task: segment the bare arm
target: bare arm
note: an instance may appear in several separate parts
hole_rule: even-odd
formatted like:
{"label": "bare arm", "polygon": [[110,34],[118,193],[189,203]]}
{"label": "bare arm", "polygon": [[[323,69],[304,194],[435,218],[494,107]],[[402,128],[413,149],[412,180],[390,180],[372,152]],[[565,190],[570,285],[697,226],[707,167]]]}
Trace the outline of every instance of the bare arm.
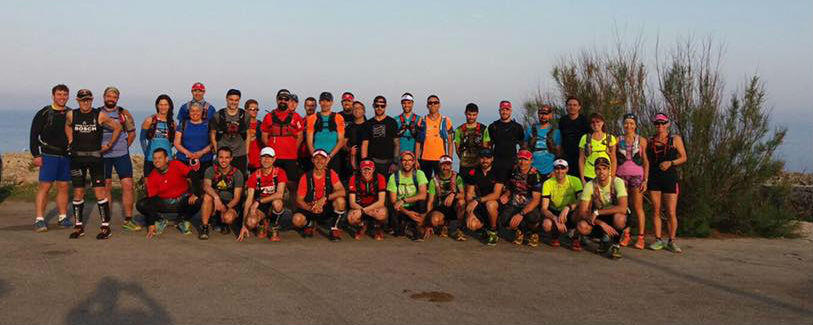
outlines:
{"label": "bare arm", "polygon": [[[328,200],[332,201],[333,200],[340,197],[344,197],[346,196],[346,192],[344,187],[341,182],[337,182],[336,184],[333,184],[334,188],[333,193],[332,193],[328,196]],[[329,179],[331,177],[328,177],[328,181]]]}
{"label": "bare arm", "polygon": [[113,133],[110,142],[104,144],[110,149],[117,141],[122,131],[122,126],[118,121],[111,118],[104,112],[100,112],[99,118],[99,122],[109,128],[113,129]]}
{"label": "bare arm", "polygon": [[674,166],[678,166],[684,164],[687,160],[687,155],[685,149],[684,143],[681,136],[675,134],[674,138],[673,143],[678,152],[678,158],[672,161],[672,165]]}
{"label": "bare arm", "polygon": [[72,111],[68,111],[66,114],[66,122],[64,128],[68,144],[70,145],[73,141],[73,133],[72,124],[73,126],[72,119]]}
{"label": "bare arm", "polygon": [[368,154],[368,150],[369,142],[368,140],[364,140],[362,141],[361,150],[361,157],[362,159],[367,158]]}
{"label": "bare arm", "polygon": [[483,202],[495,200],[498,200],[505,186],[501,183],[495,183],[493,192],[480,198],[480,201]]}

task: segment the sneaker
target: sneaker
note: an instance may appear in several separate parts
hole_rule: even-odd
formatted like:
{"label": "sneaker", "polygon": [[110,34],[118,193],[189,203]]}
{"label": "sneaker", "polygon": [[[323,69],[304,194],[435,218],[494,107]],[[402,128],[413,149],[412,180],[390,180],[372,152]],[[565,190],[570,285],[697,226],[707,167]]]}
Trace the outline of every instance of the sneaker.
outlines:
{"label": "sneaker", "polygon": [[462,230],[459,229],[458,228],[454,234],[454,236],[456,241],[466,241],[467,239],[466,235],[465,234]]}
{"label": "sneaker", "polygon": [[272,227],[270,233],[269,240],[273,242],[277,242],[281,241],[281,238],[279,234],[279,228],[277,227]]}
{"label": "sneaker", "polygon": [[143,228],[131,219],[128,219],[130,220],[126,220],[121,227],[125,230],[130,231],[136,232],[134,231],[139,231]]}
{"label": "sneaker", "polygon": [[222,224],[220,227],[219,232],[223,235],[229,235],[231,232],[231,226],[228,224]]}
{"label": "sneaker", "polygon": [[269,225],[269,220],[267,219],[263,219],[260,223],[257,228],[257,235],[258,239],[265,239],[270,228]]}
{"label": "sneaker", "polygon": [[524,235],[522,231],[518,229],[515,232],[515,238],[513,242],[512,243],[516,245],[522,245],[524,241]]}
{"label": "sneaker", "polygon": [[168,224],[168,221],[165,219],[160,219],[160,220],[155,222],[156,230],[156,235],[161,235],[164,231],[166,228]]}
{"label": "sneaker", "polygon": [[376,227],[375,232],[374,238],[376,241],[380,241],[384,239],[384,235],[383,231],[380,227]]}
{"label": "sneaker", "polygon": [[209,226],[207,225],[202,225],[201,228],[198,238],[202,240],[206,240],[209,239]]}
{"label": "sneaker", "polygon": [[553,247],[560,247],[561,245],[559,239],[555,238],[553,239],[551,239],[550,246]]}
{"label": "sneaker", "polygon": [[361,240],[366,232],[367,230],[367,226],[368,225],[364,224],[354,233],[354,239],[357,240]]}
{"label": "sneaker", "polygon": [[627,247],[631,241],[629,229],[627,229],[623,232],[623,236],[621,241],[620,242],[620,246],[623,247]]}
{"label": "sneaker", "polygon": [[101,233],[97,234],[96,239],[100,240],[109,239],[111,236],[112,238],[112,232],[109,226],[103,226],[100,228],[100,232]]}
{"label": "sneaker", "polygon": [[307,238],[315,236],[314,235],[314,233],[315,231],[313,226],[305,226],[307,227],[303,228],[303,237]]}
{"label": "sneaker", "polygon": [[487,239],[486,244],[489,246],[496,246],[498,239],[497,232],[495,231],[488,230],[486,231],[487,235]]}
{"label": "sneaker", "polygon": [[334,227],[335,228],[331,228],[329,236],[329,240],[334,241],[340,241],[341,239],[342,234],[342,230]]}
{"label": "sneaker", "polygon": [[[429,240],[434,234],[434,228],[430,227],[425,227],[424,229],[422,238],[425,240]],[[447,235],[448,237],[448,232]]]}
{"label": "sneaker", "polygon": [[662,249],[665,248],[665,244],[664,244],[662,239],[655,239],[657,240],[648,246],[649,250],[653,250],[657,251]]}
{"label": "sneaker", "polygon": [[441,228],[439,236],[443,238],[447,238],[449,237],[449,233],[448,226],[444,225],[440,227]]}
{"label": "sneaker", "polygon": [[571,250],[578,252],[582,251],[581,242],[582,241],[578,238],[575,238],[571,240]]}
{"label": "sneaker", "polygon": [[181,221],[177,226],[179,230],[182,234],[187,235],[191,234],[191,229],[192,227],[191,222],[184,220],[185,221]]}
{"label": "sneaker", "polygon": [[535,233],[532,233],[530,237],[528,242],[528,246],[533,247],[538,247],[539,245],[540,238],[539,234]]}
{"label": "sneaker", "polygon": [[642,250],[645,248],[645,237],[642,235],[638,235],[638,237],[636,243],[634,244],[634,248]]}
{"label": "sneaker", "polygon": [[610,247],[610,251],[609,256],[611,259],[618,259],[622,258],[620,245],[616,244],[615,244]]}
{"label": "sneaker", "polygon": [[44,220],[38,219],[37,221],[36,219],[34,226],[34,230],[37,232],[47,232],[48,230],[47,226]]}
{"label": "sneaker", "polygon": [[70,239],[77,239],[84,236],[85,235],[84,228],[84,227],[80,225],[81,226],[76,226],[75,225],[74,230],[69,236]]}
{"label": "sneaker", "polygon": [[666,249],[674,253],[682,253],[682,249],[676,244],[674,240],[670,240],[668,244],[666,245]]}
{"label": "sneaker", "polygon": [[595,252],[598,254],[604,254],[608,252],[610,248],[611,245],[609,241],[602,241],[604,240],[600,241],[599,246],[597,247]]}
{"label": "sneaker", "polygon": [[63,227],[64,228],[70,228],[74,226],[74,224],[69,217],[66,217],[61,220],[58,221],[59,225]]}
{"label": "sneaker", "polygon": [[215,222],[212,226],[212,230],[215,232],[220,232],[222,231],[222,227],[219,223]]}

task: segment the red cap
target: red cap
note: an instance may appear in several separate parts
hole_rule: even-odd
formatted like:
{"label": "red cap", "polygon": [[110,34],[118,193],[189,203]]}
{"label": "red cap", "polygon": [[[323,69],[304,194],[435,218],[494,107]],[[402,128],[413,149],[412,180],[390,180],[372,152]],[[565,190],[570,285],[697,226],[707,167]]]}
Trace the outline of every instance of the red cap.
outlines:
{"label": "red cap", "polygon": [[342,96],[341,100],[344,101],[354,101],[354,97],[353,94],[348,93],[344,93]]}
{"label": "red cap", "polygon": [[501,109],[506,109],[504,108],[511,109],[512,107],[512,105],[510,101],[504,100],[505,101],[501,101],[499,107]]}
{"label": "red cap", "polygon": [[361,160],[360,167],[362,169],[368,168],[372,169],[375,169],[375,163],[371,160],[363,160],[362,162]]}
{"label": "red cap", "polygon": [[533,157],[532,153],[530,151],[526,150],[522,149],[524,150],[519,150],[518,154],[517,152],[517,157],[518,159],[522,159],[531,160]]}
{"label": "red cap", "polygon": [[197,82],[193,84],[192,88],[193,92],[195,90],[199,90],[204,91],[206,90],[204,85],[202,83],[198,82]]}

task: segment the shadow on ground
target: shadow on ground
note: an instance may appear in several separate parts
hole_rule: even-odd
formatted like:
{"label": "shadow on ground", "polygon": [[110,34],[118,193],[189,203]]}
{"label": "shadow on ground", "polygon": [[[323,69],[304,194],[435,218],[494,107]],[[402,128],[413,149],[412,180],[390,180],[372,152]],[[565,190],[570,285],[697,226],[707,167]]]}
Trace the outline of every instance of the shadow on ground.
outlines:
{"label": "shadow on ground", "polygon": [[[70,310],[66,318],[66,323],[71,324],[170,324],[174,322],[165,307],[161,305],[146,293],[143,287],[134,283],[123,282],[111,277],[105,277],[100,280],[95,291],[86,299]],[[136,304],[122,302],[124,294],[135,300]]]}

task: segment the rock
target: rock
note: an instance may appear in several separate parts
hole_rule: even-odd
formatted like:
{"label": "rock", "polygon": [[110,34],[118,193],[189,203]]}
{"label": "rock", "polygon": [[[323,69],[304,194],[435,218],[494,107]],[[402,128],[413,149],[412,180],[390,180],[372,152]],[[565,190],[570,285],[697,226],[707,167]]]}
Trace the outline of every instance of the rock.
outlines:
{"label": "rock", "polygon": [[[26,152],[12,152],[8,153],[3,153],[2,158],[3,162],[2,181],[6,184],[13,184],[17,186],[27,184],[35,184],[38,182],[39,168],[33,165],[33,160],[31,154]],[[141,178],[143,173],[143,165],[144,157],[139,155],[132,156],[134,179],[137,180]],[[114,186],[116,186],[117,177],[114,172]]]}

